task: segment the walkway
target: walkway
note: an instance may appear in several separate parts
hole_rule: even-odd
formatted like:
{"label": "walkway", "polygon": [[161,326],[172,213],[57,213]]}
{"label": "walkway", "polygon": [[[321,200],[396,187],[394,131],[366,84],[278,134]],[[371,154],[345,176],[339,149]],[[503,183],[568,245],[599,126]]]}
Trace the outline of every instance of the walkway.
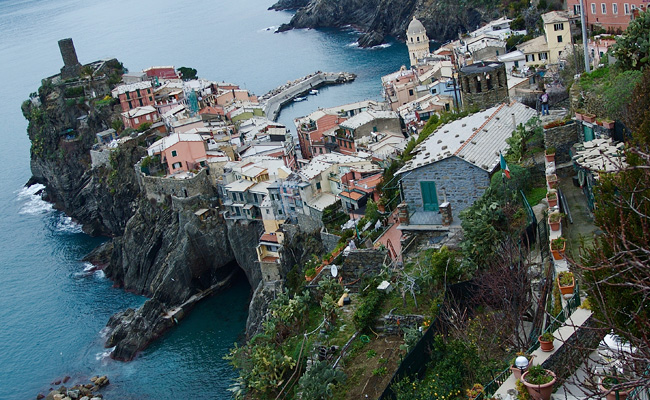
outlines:
{"label": "walkway", "polygon": [[[401,238],[402,232],[396,228],[400,225],[397,218],[397,209],[389,216],[388,220],[391,225],[384,233],[383,235],[379,237],[375,243],[375,247],[378,247],[382,243],[389,251],[390,256],[393,261],[402,262],[402,253]],[[388,242],[389,242],[390,240],[390,246]],[[396,254],[396,257],[393,255]]]}

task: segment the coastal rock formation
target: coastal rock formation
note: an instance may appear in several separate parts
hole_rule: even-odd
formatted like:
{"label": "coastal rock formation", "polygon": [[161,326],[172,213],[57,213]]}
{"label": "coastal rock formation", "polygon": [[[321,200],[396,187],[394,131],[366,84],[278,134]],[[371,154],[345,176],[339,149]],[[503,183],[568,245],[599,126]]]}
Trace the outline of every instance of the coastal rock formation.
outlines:
{"label": "coastal rock formation", "polygon": [[296,10],[307,5],[309,2],[309,0],[280,0],[269,8],[269,10]]}
{"label": "coastal rock formation", "polygon": [[423,23],[430,38],[440,42],[456,39],[460,32],[466,32],[477,28],[480,23],[499,16],[496,6],[500,3],[496,0],[459,2],[454,0],[311,0],[307,5],[299,9],[288,24],[282,25],[277,31],[284,31],[295,28],[315,28],[353,26],[364,33],[359,39],[359,46],[370,47],[380,44],[388,35],[404,40],[407,26],[414,15]]}

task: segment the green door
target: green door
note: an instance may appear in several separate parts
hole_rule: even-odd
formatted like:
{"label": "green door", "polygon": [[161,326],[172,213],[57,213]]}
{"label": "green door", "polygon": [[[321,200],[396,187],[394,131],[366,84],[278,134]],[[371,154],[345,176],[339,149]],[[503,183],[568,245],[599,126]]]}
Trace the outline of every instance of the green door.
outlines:
{"label": "green door", "polygon": [[436,189],[435,182],[425,181],[421,181],[421,190],[423,202],[423,207],[425,211],[439,211]]}
{"label": "green door", "polygon": [[585,125],[583,125],[584,140],[585,142],[590,141],[592,141],[594,138],[594,132],[592,127],[589,127]]}

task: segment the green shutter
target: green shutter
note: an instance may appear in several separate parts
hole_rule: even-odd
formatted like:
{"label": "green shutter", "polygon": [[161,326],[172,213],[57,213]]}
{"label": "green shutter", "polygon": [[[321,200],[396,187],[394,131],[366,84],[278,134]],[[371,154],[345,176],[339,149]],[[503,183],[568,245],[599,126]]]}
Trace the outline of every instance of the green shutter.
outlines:
{"label": "green shutter", "polygon": [[424,212],[425,211],[439,211],[435,182],[425,181],[420,181]]}
{"label": "green shutter", "polygon": [[594,138],[594,133],[593,128],[583,125],[584,139],[585,142],[590,141],[592,141]]}

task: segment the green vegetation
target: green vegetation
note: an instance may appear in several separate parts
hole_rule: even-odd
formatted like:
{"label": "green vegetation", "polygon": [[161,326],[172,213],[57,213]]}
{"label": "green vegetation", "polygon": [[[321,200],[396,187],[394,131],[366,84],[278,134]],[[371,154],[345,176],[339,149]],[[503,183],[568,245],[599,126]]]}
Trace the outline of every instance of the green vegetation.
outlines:
{"label": "green vegetation", "polygon": [[374,281],[365,292],[362,292],[362,297],[358,300],[361,302],[354,313],[353,320],[357,330],[363,332],[369,331],[374,324],[381,311],[381,305],[384,298],[384,294],[376,289],[377,284]]}
{"label": "green vegetation", "polygon": [[334,204],[326,207],[323,211],[322,217],[322,221],[325,226],[329,232],[340,232],[341,228],[341,225],[345,224],[350,218],[348,214],[343,211],[341,201],[337,200]]}
{"label": "green vegetation", "polygon": [[546,369],[545,369],[540,365],[536,365],[529,368],[526,377],[526,382],[536,385],[542,385],[550,382],[553,380],[553,376],[548,373]]}
{"label": "green vegetation", "polygon": [[179,67],[181,68],[177,68],[177,70],[180,74],[181,75],[181,79],[186,80],[191,80],[196,79],[198,78],[196,69],[188,67]]}
{"label": "green vegetation", "polygon": [[650,13],[647,11],[641,11],[638,18],[633,19],[626,30],[621,37],[617,38],[616,43],[613,47],[613,54],[616,58],[618,63],[623,70],[642,70],[650,61]]}
{"label": "green vegetation", "polygon": [[341,371],[331,368],[326,362],[316,361],[309,370],[300,378],[299,383],[300,390],[304,399],[316,399],[314,400],[327,399],[333,397],[334,389],[337,384],[344,383],[346,379],[346,375]]}

